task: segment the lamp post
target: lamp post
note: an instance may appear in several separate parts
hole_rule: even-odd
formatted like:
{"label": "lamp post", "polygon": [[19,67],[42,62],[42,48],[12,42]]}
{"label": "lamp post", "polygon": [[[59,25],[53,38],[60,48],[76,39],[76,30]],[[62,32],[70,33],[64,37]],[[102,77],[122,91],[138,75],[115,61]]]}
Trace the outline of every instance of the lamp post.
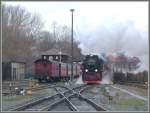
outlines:
{"label": "lamp post", "polygon": [[61,65],[61,49],[60,47],[60,51],[59,54],[60,56],[59,61]]}
{"label": "lamp post", "polygon": [[74,9],[70,9],[70,10],[72,14],[72,22],[70,23],[72,23],[71,36],[71,72],[70,81],[72,81],[73,73],[73,15]]}

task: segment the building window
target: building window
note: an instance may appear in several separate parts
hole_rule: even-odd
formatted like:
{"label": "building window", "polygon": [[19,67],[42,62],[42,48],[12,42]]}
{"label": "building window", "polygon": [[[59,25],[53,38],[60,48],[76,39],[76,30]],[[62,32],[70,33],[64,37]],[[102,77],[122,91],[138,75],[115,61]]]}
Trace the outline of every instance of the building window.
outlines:
{"label": "building window", "polygon": [[13,72],[12,79],[15,80],[16,80],[16,68],[13,68]]}

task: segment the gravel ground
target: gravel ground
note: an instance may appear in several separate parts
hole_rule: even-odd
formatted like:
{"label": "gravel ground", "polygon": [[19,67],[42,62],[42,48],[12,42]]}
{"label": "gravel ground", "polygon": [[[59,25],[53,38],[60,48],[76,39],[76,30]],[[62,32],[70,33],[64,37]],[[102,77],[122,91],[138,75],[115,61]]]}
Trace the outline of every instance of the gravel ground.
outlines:
{"label": "gravel ground", "polygon": [[50,111],[71,111],[67,103],[65,102],[62,103],[58,105],[58,106],[51,109]]}
{"label": "gravel ground", "polygon": [[[94,85],[92,86],[91,86],[90,90],[85,91],[83,94],[90,99],[91,99],[97,103],[98,104],[103,105],[107,109],[111,111],[147,111],[148,109],[148,102],[143,100],[141,100],[130,95],[126,93],[125,93],[113,88],[111,88],[107,85]],[[108,95],[107,97],[106,89],[109,90],[109,95],[113,96],[112,97],[112,100],[110,97],[110,100]],[[106,88],[107,87],[109,88]]]}
{"label": "gravel ground", "polygon": [[76,106],[79,111],[96,111],[94,108],[85,101],[80,99],[76,97],[75,98],[71,98],[70,101]]}

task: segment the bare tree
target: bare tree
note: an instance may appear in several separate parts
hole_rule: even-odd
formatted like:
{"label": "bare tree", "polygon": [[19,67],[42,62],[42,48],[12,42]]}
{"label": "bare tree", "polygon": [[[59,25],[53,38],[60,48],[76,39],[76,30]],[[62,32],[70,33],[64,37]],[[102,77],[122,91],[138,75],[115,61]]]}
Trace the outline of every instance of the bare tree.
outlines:
{"label": "bare tree", "polygon": [[4,5],[2,5],[2,43],[3,61],[18,60],[27,61],[31,59],[32,55],[32,48],[34,44],[35,38],[36,36],[39,32],[40,31],[43,24],[40,19],[38,15],[29,13],[24,9],[18,6],[16,7]]}
{"label": "bare tree", "polygon": [[[58,49],[60,49],[64,52],[70,55],[71,55],[71,31],[69,27],[65,25],[61,25],[57,24],[58,23],[54,21],[52,24],[52,33],[56,42],[54,47]],[[74,48],[74,58],[79,59],[80,59],[81,53],[81,49],[79,48],[79,44],[81,44],[74,39],[74,44],[73,42]]]}
{"label": "bare tree", "polygon": [[55,39],[50,32],[46,31],[45,31],[41,32],[41,33],[39,37],[39,40],[37,40],[37,45],[38,51],[46,51],[53,48],[56,42]]}

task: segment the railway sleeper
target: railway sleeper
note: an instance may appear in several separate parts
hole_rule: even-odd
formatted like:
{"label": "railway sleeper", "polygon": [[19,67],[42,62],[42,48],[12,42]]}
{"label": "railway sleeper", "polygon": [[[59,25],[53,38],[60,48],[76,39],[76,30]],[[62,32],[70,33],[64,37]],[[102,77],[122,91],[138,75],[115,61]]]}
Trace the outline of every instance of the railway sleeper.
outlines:
{"label": "railway sleeper", "polygon": [[31,106],[35,105],[48,99],[55,98],[53,97],[57,96],[61,94],[56,94],[56,95],[43,98],[37,100],[26,104],[18,107],[14,109],[10,110],[13,111],[21,111]]}
{"label": "railway sleeper", "polygon": [[[56,91],[60,93],[62,96],[63,98],[64,96],[64,99],[67,103],[72,111],[78,111],[78,109],[72,104],[68,98],[68,97],[65,96],[64,93],[60,92],[57,88]],[[76,94],[71,94],[73,95],[69,95],[70,98],[72,96]]]}
{"label": "railway sleeper", "polygon": [[82,95],[80,94],[79,93],[79,98],[83,99],[84,100],[91,105],[98,111],[107,111],[106,108],[105,108],[101,105],[99,105],[94,102],[90,99],[88,99]]}
{"label": "railway sleeper", "polygon": [[59,104],[64,102],[66,100],[63,98],[55,102],[50,105],[47,106],[40,110],[43,111],[49,111],[53,109],[53,108]]}

